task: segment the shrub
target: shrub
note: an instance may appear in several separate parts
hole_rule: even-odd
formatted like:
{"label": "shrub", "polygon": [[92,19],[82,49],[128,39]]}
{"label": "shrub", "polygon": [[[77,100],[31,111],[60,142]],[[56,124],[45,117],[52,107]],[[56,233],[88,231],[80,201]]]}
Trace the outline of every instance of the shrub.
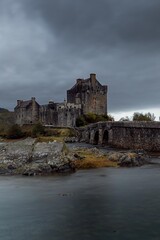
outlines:
{"label": "shrub", "polygon": [[133,121],[154,121],[155,119],[155,118],[154,114],[152,114],[149,112],[145,114],[137,112],[136,111],[133,115]]}
{"label": "shrub", "polygon": [[24,135],[19,125],[15,124],[10,127],[9,128],[7,132],[6,137],[9,139],[17,139],[23,137]]}
{"label": "shrub", "polygon": [[60,136],[60,131],[57,129],[50,128],[46,128],[45,131],[45,136],[56,136],[56,137]]}
{"label": "shrub", "polygon": [[82,115],[76,119],[76,126],[78,127],[86,125],[91,123],[95,123],[101,121],[114,121],[114,118],[110,115],[100,115],[92,113],[90,113]]}
{"label": "shrub", "polygon": [[107,115],[102,115],[103,118],[107,121],[114,121],[114,117],[109,114]]}
{"label": "shrub", "polygon": [[41,135],[44,135],[45,134],[45,130],[44,126],[40,123],[38,123],[34,125],[32,129],[32,137],[37,137]]}
{"label": "shrub", "polygon": [[85,120],[87,123],[87,124],[96,122],[97,120],[97,115],[92,113],[89,113],[84,115]]}
{"label": "shrub", "polygon": [[85,120],[83,115],[79,116],[76,120],[76,126],[78,127],[83,126],[87,124],[86,120]]}
{"label": "shrub", "polygon": [[127,116],[125,117],[123,117],[118,120],[120,121],[130,121],[129,117]]}

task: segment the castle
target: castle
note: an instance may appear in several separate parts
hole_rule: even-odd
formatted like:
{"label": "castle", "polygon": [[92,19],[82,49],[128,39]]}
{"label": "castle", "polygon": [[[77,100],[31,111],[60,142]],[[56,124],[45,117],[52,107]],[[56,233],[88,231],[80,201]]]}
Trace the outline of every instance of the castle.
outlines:
{"label": "castle", "polygon": [[52,101],[45,105],[39,105],[35,98],[33,97],[29,100],[26,101],[22,100],[17,100],[17,105],[14,110],[16,119],[16,123],[20,125],[29,124],[33,124],[40,121],[44,125],[51,125],[55,127],[74,127],[76,123],[76,120],[80,115],[89,113],[102,114],[107,114],[107,85],[101,85],[96,78],[96,74],[91,73],[89,79],[78,79],[75,85],[71,89],[67,90],[67,101],[65,100],[61,103],[56,103]]}

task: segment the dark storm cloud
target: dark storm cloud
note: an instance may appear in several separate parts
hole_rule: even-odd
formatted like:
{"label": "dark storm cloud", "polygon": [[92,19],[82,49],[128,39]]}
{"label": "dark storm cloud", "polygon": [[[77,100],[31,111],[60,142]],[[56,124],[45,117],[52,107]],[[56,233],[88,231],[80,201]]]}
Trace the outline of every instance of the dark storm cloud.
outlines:
{"label": "dark storm cloud", "polygon": [[62,101],[65,96],[65,91],[75,83],[75,79],[81,77],[87,78],[90,72],[96,72],[100,83],[109,85],[109,110],[113,112],[118,111],[150,108],[159,106],[159,102],[160,82],[159,84],[160,70],[159,66],[160,58],[160,30],[159,26],[160,18],[160,4],[159,0],[149,1],[151,0],[87,0],[23,0],[2,0],[0,4],[0,52],[1,94],[1,102],[9,106],[14,106],[13,103],[18,98],[29,98],[34,95],[41,104],[51,99],[58,101]]}
{"label": "dark storm cloud", "polygon": [[52,31],[58,35],[58,36],[63,38],[59,40],[71,41],[71,44],[80,44],[89,43],[94,46],[103,44],[107,47],[115,43],[119,45],[122,40],[126,44],[140,42],[156,41],[160,36],[159,24],[160,18],[160,2],[157,0],[153,1],[145,0],[134,1],[130,0],[103,0],[97,1],[89,0],[75,1],[71,0],[47,1],[42,0],[32,1],[26,1],[25,8],[28,12],[29,15],[35,18],[39,16],[45,21]]}

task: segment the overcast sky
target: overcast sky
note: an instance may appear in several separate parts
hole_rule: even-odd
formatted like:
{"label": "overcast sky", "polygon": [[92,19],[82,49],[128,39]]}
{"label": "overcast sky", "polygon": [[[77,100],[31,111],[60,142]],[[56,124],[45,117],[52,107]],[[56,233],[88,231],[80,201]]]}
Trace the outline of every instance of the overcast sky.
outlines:
{"label": "overcast sky", "polygon": [[39,103],[46,103],[51,99],[56,102],[63,101],[66,96],[66,90],[70,88],[74,85],[77,78],[87,78],[91,72],[97,73],[97,78],[101,84],[107,84],[109,89],[108,94],[108,109],[110,113],[126,113],[130,111],[144,110],[160,108],[160,0],[0,0],[0,7],[0,107],[5,107],[13,110],[17,99],[29,99],[34,95]]}

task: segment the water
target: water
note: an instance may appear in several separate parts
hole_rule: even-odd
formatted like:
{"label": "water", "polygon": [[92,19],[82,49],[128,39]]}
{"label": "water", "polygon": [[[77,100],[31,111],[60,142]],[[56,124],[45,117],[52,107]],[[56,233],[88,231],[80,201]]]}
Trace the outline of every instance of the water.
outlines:
{"label": "water", "polygon": [[49,177],[35,177],[31,178],[23,177],[0,177],[0,239],[5,240],[89,240],[95,240],[116,239],[120,240],[145,239],[159,239],[160,233],[160,175],[160,165],[156,164],[135,168],[107,168],[92,170],[83,170],[70,175]]}

